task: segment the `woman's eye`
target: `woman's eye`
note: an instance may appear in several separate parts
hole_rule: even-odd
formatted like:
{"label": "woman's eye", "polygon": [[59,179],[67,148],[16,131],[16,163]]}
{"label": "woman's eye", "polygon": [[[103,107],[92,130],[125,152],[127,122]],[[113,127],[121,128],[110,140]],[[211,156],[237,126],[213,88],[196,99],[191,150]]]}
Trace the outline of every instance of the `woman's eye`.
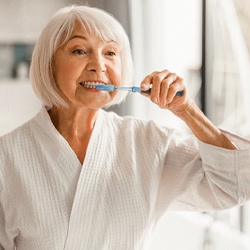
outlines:
{"label": "woman's eye", "polygon": [[115,56],[117,54],[113,51],[111,51],[107,53],[109,56]]}
{"label": "woman's eye", "polygon": [[85,54],[84,50],[80,49],[77,49],[72,52],[75,54],[81,55]]}

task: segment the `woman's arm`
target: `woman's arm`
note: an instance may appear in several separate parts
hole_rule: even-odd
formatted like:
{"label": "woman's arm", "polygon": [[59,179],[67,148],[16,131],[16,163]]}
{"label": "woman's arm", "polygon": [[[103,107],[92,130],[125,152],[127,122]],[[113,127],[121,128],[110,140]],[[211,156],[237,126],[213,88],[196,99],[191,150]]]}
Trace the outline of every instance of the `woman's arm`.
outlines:
{"label": "woman's arm", "polygon": [[[151,101],[158,105],[161,108],[167,108],[186,123],[196,137],[201,141],[205,143],[224,148],[229,149],[236,149],[235,145],[216,127],[212,123],[203,113],[197,106],[187,95],[186,88],[183,83],[183,79],[179,77],[174,73],[172,73],[167,70],[164,70],[160,72],[154,72],[146,77],[144,79],[141,84],[141,89],[147,89],[152,86],[150,95],[143,94],[151,99]],[[183,91],[183,96],[176,96],[176,92]]]}
{"label": "woman's arm", "polygon": [[212,124],[212,123],[202,112],[196,105],[193,100],[190,99],[186,109],[181,112],[174,112],[177,116],[183,120],[192,131],[195,136],[201,141],[205,143],[220,147],[227,149],[236,149],[235,145],[216,127]]}

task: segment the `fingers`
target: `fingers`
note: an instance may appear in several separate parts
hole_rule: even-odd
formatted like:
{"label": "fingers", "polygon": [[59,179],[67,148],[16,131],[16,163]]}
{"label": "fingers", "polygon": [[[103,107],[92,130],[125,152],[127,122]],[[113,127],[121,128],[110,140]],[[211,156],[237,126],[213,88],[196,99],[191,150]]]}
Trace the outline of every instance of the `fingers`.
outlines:
{"label": "fingers", "polygon": [[161,84],[161,88],[159,93],[156,92],[155,95],[159,94],[160,105],[163,106],[167,105],[168,103],[172,101],[173,97],[174,97],[176,92],[175,91],[176,87],[173,86],[178,84],[177,83],[176,81],[177,79],[177,75],[173,73],[174,74],[167,74],[169,75],[165,78],[163,80]]}
{"label": "fingers", "polygon": [[181,90],[184,90],[183,81],[184,80],[176,75],[174,80],[172,84],[171,82],[168,89],[168,93],[167,91],[166,96],[162,97],[167,99],[167,104],[171,103],[175,97],[177,92]]}
{"label": "fingers", "polygon": [[150,96],[151,101],[163,108],[168,106],[173,101],[176,96],[177,92],[185,89],[184,85],[183,84],[183,79],[178,76],[174,73],[169,72],[168,70],[164,70],[160,72],[156,71],[145,77],[143,81],[142,80],[141,88],[146,90],[147,89],[151,86],[151,92],[149,98]]}

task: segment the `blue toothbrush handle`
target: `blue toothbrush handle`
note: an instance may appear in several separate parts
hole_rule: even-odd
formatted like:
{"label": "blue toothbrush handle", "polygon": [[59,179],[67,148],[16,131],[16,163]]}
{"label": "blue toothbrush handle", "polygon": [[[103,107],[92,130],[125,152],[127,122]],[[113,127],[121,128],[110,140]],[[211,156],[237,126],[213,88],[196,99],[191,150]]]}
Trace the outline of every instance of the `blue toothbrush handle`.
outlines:
{"label": "blue toothbrush handle", "polygon": [[[112,85],[106,85],[102,84],[104,85],[95,85],[96,89],[104,91],[111,91],[111,92],[115,90],[117,90],[132,91],[134,93],[149,93],[151,92],[151,88],[150,88],[147,90],[143,90],[139,87],[135,86],[131,87],[116,87]],[[176,94],[176,96],[183,96],[184,92],[185,91],[178,91]]]}
{"label": "blue toothbrush handle", "polygon": [[151,91],[151,89],[146,90],[142,90],[140,87],[133,86],[132,88],[132,92],[136,93],[134,92],[146,93],[150,93]]}
{"label": "blue toothbrush handle", "polygon": [[[147,90],[143,90],[139,87],[133,86],[132,88],[132,92],[136,93],[134,92],[146,93],[150,93],[151,92],[151,88]],[[176,96],[183,96],[184,92],[185,91],[178,91],[176,94]]]}
{"label": "blue toothbrush handle", "polygon": [[183,96],[184,95],[184,91],[183,90],[181,91],[176,92],[176,96]]}

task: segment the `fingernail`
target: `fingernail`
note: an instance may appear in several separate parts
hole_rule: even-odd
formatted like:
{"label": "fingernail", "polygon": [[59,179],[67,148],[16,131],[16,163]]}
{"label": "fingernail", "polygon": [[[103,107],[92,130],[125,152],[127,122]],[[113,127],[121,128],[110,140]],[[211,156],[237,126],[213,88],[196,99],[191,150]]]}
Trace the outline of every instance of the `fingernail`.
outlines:
{"label": "fingernail", "polygon": [[158,98],[154,98],[153,100],[156,104],[158,102]]}

